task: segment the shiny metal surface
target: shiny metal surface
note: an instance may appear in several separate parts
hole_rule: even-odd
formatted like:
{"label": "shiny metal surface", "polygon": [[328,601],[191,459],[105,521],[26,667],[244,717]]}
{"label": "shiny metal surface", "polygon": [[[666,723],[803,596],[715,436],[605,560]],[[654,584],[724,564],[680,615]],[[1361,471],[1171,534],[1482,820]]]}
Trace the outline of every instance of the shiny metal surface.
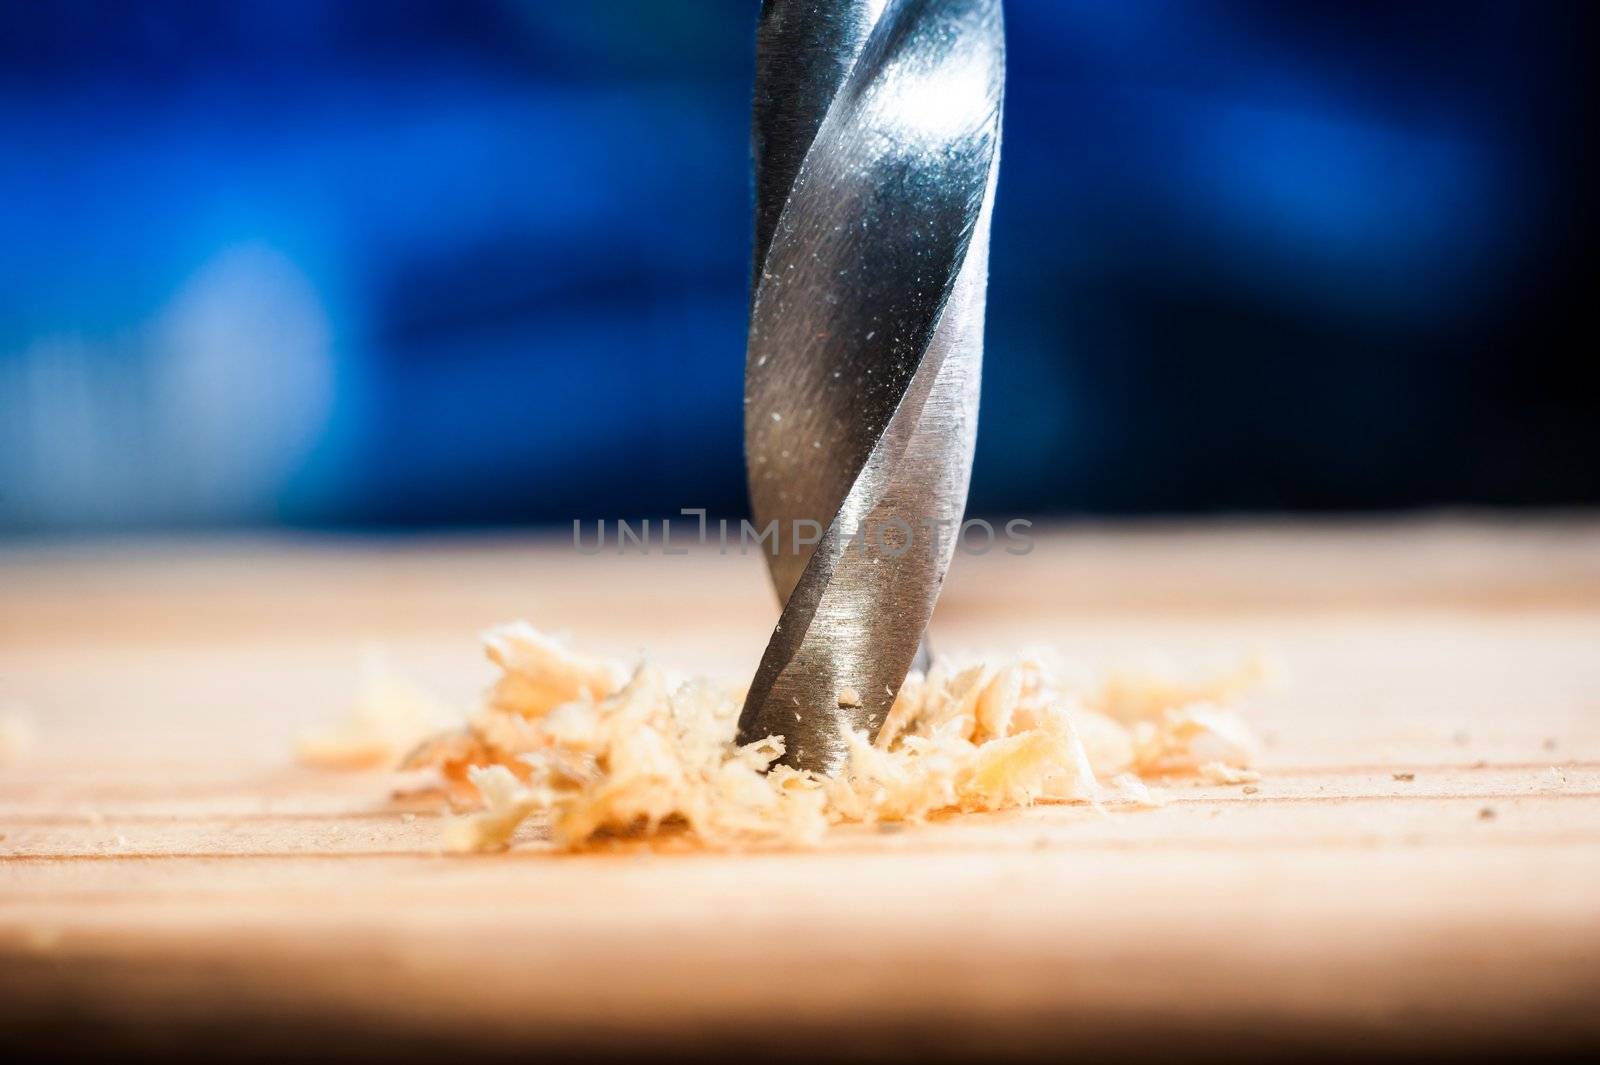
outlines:
{"label": "shiny metal surface", "polygon": [[766,0],[761,17],[753,127],[757,171],[756,246],[745,389],[746,462],[756,525],[777,524],[777,548],[767,554],[782,610],[739,719],[742,739],[785,736],[787,764],[829,772],[843,765],[846,729],[875,735],[912,663],[950,561],[966,499],[976,427],[989,228],[999,150],[1004,54],[999,0]]}

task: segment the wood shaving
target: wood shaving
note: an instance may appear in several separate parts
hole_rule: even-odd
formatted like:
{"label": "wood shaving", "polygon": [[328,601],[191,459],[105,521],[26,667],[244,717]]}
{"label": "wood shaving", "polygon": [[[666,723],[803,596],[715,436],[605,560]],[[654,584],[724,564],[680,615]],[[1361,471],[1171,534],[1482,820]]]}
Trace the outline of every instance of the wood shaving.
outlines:
{"label": "wood shaving", "polygon": [[861,732],[851,737],[846,769],[832,778],[775,764],[785,749],[782,735],[741,746],[734,741],[743,692],[702,679],[676,683],[649,661],[629,670],[575,652],[522,622],[491,631],[485,638],[489,657],[502,671],[481,710],[462,729],[435,736],[417,749],[404,766],[439,770],[457,800],[480,809],[449,824],[446,845],[456,851],[506,847],[521,823],[538,814],[555,846],[573,850],[605,835],[650,835],[670,826],[714,847],[816,843],[831,824],[915,822],[941,812],[1001,810],[1040,802],[1162,804],[1145,778],[1199,772],[1253,780],[1254,737],[1237,712],[1219,704],[1242,691],[1239,671],[1184,686],[1136,687],[1125,673],[1092,682],[1032,655],[998,666],[938,661],[926,676],[914,672],[903,685],[875,744]]}
{"label": "wood shaving", "polygon": [[1231,786],[1255,783],[1260,780],[1260,773],[1255,770],[1237,767],[1223,762],[1211,761],[1198,766],[1198,775],[1208,783]]}
{"label": "wood shaving", "polygon": [[388,671],[377,652],[368,652],[363,661],[363,679],[354,703],[344,721],[303,731],[296,742],[296,754],[302,763],[320,768],[345,769],[394,769],[421,741],[438,732],[447,717],[438,704],[422,689]]}
{"label": "wood shaving", "polygon": [[1158,794],[1154,793],[1144,781],[1132,773],[1121,773],[1112,778],[1111,785],[1123,799],[1135,805],[1144,808],[1158,808],[1165,805],[1165,801]]}
{"label": "wood shaving", "polygon": [[7,765],[19,762],[31,755],[37,744],[36,731],[31,717],[20,710],[8,708],[0,714],[0,765]]}
{"label": "wood shaving", "polygon": [[1160,709],[1153,719],[1132,722],[1133,768],[1143,775],[1200,771],[1203,766],[1215,765],[1247,768],[1258,756],[1258,743],[1253,732],[1235,711],[1209,701]]}

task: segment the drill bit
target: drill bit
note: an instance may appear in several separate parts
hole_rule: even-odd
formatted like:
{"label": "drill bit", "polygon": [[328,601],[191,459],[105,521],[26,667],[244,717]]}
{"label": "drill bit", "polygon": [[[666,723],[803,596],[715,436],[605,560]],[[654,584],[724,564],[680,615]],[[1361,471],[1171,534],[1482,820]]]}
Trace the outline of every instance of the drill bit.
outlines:
{"label": "drill bit", "polygon": [[998,163],[1004,56],[999,0],[764,0],[759,29],[753,139],[757,175],[755,258],[746,367],[745,418],[747,472],[757,532],[774,531],[767,559],[782,611],[750,688],[738,725],[742,742],[783,735],[785,764],[830,773],[844,766],[850,730],[875,738],[915,658],[952,556],[965,506],[976,428],[990,218]]}

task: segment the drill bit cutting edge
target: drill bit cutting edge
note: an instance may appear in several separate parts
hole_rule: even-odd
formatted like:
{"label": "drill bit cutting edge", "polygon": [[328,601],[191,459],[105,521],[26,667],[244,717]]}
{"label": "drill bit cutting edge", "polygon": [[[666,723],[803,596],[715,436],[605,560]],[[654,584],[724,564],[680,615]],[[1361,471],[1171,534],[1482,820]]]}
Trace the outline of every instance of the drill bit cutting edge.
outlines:
{"label": "drill bit cutting edge", "polygon": [[752,683],[738,724],[741,742],[783,735],[787,765],[830,772],[843,767],[849,730],[875,737],[915,659],[956,544],[967,495],[976,429],[990,220],[999,152],[1005,50],[999,0],[765,0],[760,21],[753,129],[757,187],[755,255],[744,399],[747,473],[756,524],[776,531],[767,561],[783,609]]}

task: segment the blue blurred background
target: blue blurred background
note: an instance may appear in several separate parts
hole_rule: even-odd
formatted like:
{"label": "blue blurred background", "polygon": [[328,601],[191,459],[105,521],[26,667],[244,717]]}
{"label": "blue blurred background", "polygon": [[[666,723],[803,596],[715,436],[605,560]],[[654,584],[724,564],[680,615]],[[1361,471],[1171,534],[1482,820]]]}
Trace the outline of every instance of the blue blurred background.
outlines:
{"label": "blue blurred background", "polygon": [[[740,404],[750,229],[748,126],[756,0],[88,2],[0,4],[0,534],[263,525],[358,528],[538,522],[669,513],[685,505],[744,512]],[[1589,5],[1544,3],[1009,2],[1005,143],[993,245],[984,405],[972,500],[976,513],[1185,513],[1600,503],[1600,398],[1593,319],[1594,168]]]}

